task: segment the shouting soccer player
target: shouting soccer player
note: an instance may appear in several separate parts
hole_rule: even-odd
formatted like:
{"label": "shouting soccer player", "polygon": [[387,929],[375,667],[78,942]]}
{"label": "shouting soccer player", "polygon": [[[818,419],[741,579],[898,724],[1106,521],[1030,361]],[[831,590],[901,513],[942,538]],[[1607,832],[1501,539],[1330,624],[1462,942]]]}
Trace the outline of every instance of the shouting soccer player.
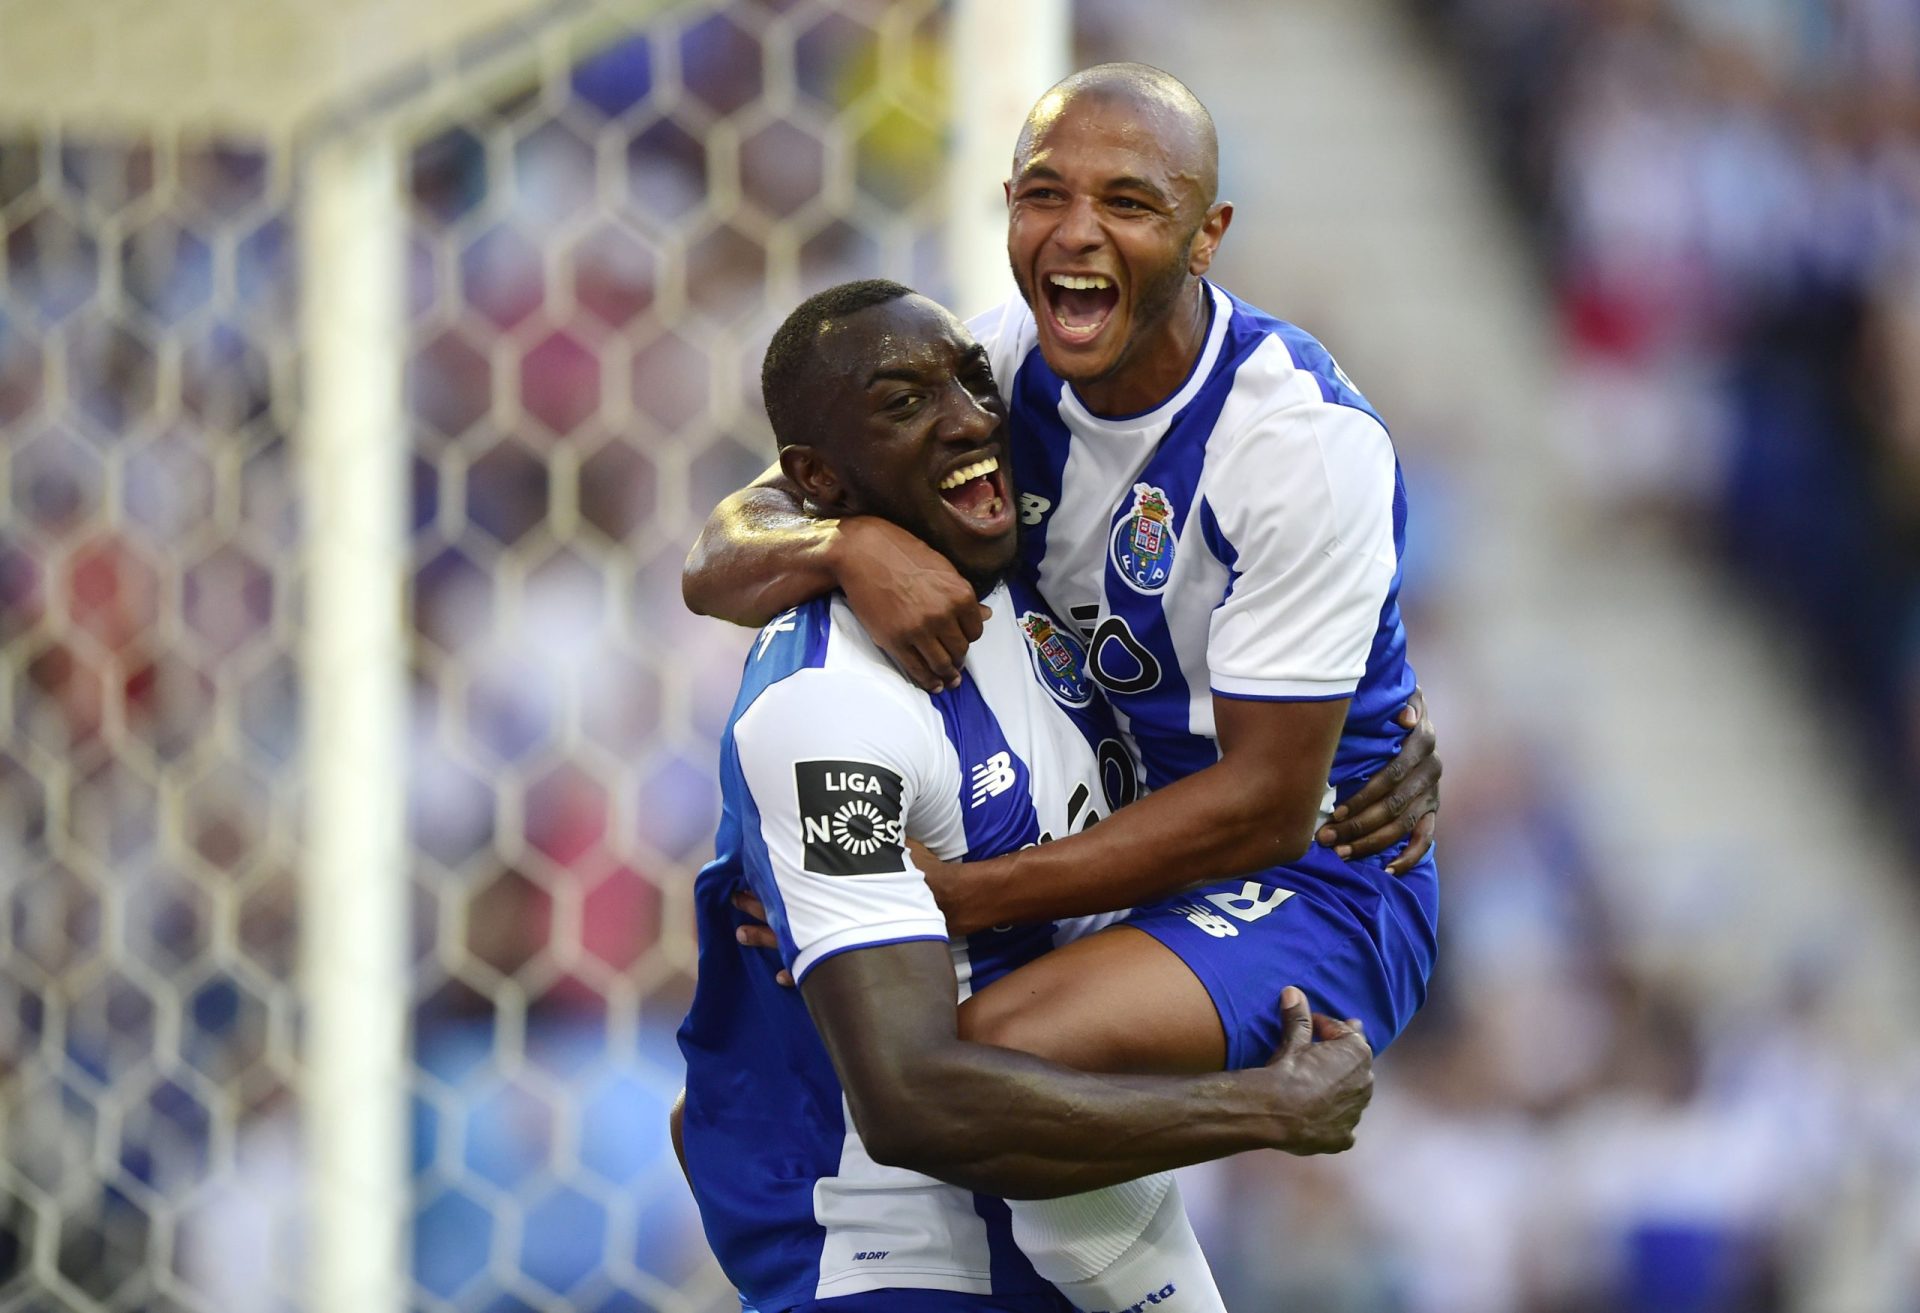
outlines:
{"label": "shouting soccer player", "polygon": [[[716,857],[696,886],[701,948],[695,1001],[680,1034],[688,1066],[684,1159],[712,1246],[746,1302],[760,1313],[1000,1310],[1155,1308],[1166,1313],[1212,1313],[1222,1305],[1166,1169],[1258,1146],[1310,1152],[1344,1149],[1371,1090],[1370,1053],[1357,1031],[1310,1012],[1298,990],[1286,991],[1286,1033],[1271,1064],[1222,1076],[1092,1076],[958,1037],[955,1002],[1103,921],[1034,924],[954,938],[904,845],[911,836],[945,859],[999,855],[1084,828],[1136,794],[1132,763],[1061,627],[1024,583],[1002,581],[1018,550],[1003,413],[985,352],[947,311],[895,284],[869,281],[839,287],[806,301],[776,333],[763,369],[764,391],[788,476],[823,512],[880,516],[920,536],[992,607],[958,687],[929,695],[903,680],[840,597],[816,599],[770,621],[750,653],[721,754],[725,810]],[[1053,1196],[1079,1191],[1069,1239],[1092,1273],[1054,1272],[1055,1292],[1020,1252],[1048,1249],[1050,1220],[1016,1249],[1003,1196]],[[741,890],[761,900],[800,994],[782,988],[737,935]]]}
{"label": "shouting soccer player", "polygon": [[[1008,185],[1010,258],[1022,297],[975,322],[1009,406],[1022,524],[1022,571],[1068,623],[1051,636],[1076,645],[1116,710],[1148,793],[1091,831],[960,868],[928,863],[927,874],[954,933],[1135,906],[1128,921],[1049,954],[968,1000],[962,1033],[1094,1071],[1201,1071],[1248,1067],[1273,1052],[1283,1024],[1272,1000],[1292,982],[1341,1014],[1361,1017],[1376,1049],[1394,1037],[1421,1003],[1436,949],[1437,889],[1430,800],[1437,764],[1395,760],[1414,683],[1397,605],[1406,498],[1384,425],[1317,341],[1216,288],[1204,278],[1233,214],[1217,197],[1217,147],[1210,115],[1177,79],[1141,65],[1105,65],[1072,76],[1041,98],[1021,132]],[[791,481],[772,478],[722,504],[690,559],[685,586],[694,609],[748,623],[835,586],[910,675],[949,684],[981,620],[972,592],[936,555],[875,518],[809,518]]]}

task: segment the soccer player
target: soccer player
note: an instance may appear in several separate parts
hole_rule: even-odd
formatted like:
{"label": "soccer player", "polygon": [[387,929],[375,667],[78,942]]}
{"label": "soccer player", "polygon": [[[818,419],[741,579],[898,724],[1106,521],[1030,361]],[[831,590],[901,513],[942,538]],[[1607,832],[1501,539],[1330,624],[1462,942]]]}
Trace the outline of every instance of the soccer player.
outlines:
{"label": "soccer player", "polygon": [[[1204,276],[1233,216],[1217,195],[1217,147],[1211,118],[1186,87],[1161,71],[1124,63],[1084,70],[1047,92],[1023,126],[1009,183],[1009,255],[1021,297],[974,322],[1009,406],[1022,526],[1022,573],[1052,603],[1116,710],[1148,793],[1094,829],[993,860],[924,867],[954,933],[1135,906],[1127,922],[1076,941],[975,994],[962,1009],[962,1034],[1094,1071],[1200,1071],[1250,1067],[1273,1052],[1284,1023],[1271,1002],[1286,983],[1364,1024],[1375,1049],[1394,1038],[1423,999],[1436,948],[1437,880],[1425,807],[1404,808],[1387,833],[1412,840],[1396,855],[1337,831],[1333,848],[1312,842],[1343,805],[1350,828],[1371,822],[1379,798],[1418,791],[1399,781],[1397,712],[1415,689],[1397,603],[1406,497],[1383,423],[1317,341],[1213,286]],[[807,518],[793,485],[770,479],[721,505],[689,562],[686,590],[694,609],[749,623],[838,584],[870,633],[906,634],[905,670],[948,678],[980,612],[936,557],[877,520]]]}
{"label": "soccer player", "polygon": [[[1118,1078],[1085,1074],[957,1037],[955,1002],[1089,926],[1047,922],[954,938],[903,845],[909,834],[945,858],[1004,853],[1082,829],[1135,794],[1132,763],[1057,623],[1027,586],[1001,580],[1018,550],[1002,406],[983,350],[948,312],[895,284],[868,281],[830,290],[803,303],[772,340],[763,385],[788,476],[823,512],[882,516],[920,536],[992,607],[958,688],[931,695],[902,680],[839,597],[816,599],[770,621],[751,650],[721,753],[725,809],[716,857],[696,883],[701,952],[696,997],[680,1037],[688,1061],[684,1157],[712,1248],[755,1310],[1062,1310],[1149,1306],[1175,1313],[1222,1307],[1166,1169],[1259,1146],[1308,1153],[1344,1149],[1370,1092],[1370,1053],[1357,1031],[1309,1012],[1299,990],[1286,991],[1287,1033],[1272,1063],[1227,1075]],[[1076,1241],[1097,1270],[1054,1291],[1013,1245],[1005,1196],[1047,1196],[1077,1192]],[[729,899],[746,888],[763,902],[799,992],[783,989],[735,933],[743,920]]]}

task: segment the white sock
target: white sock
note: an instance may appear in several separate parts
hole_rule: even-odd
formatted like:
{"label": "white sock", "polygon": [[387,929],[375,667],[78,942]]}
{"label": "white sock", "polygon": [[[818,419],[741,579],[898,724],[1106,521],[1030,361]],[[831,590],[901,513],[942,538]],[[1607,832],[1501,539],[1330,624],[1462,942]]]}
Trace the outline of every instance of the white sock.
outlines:
{"label": "white sock", "polygon": [[1036,1270],[1084,1313],[1225,1313],[1224,1306],[1170,1173],[1161,1174],[1062,1199],[1009,1201],[1014,1239]]}

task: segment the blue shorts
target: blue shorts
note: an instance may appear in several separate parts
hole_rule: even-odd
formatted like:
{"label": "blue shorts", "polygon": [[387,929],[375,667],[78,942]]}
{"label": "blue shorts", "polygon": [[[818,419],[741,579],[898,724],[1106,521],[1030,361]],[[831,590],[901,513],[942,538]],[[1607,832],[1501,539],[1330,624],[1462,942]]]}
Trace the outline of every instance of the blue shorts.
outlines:
{"label": "blue shorts", "polygon": [[1433,851],[1402,877],[1384,870],[1391,853],[1350,863],[1316,844],[1301,861],[1136,908],[1125,922],[1152,935],[1179,956],[1210,993],[1227,1038],[1227,1067],[1239,1070],[1269,1061],[1284,1030],[1279,995],[1288,984],[1303,989],[1314,1012],[1362,1020],[1370,1045],[1377,1054],[1403,1029],[1424,1000],[1437,949],[1438,883]]}

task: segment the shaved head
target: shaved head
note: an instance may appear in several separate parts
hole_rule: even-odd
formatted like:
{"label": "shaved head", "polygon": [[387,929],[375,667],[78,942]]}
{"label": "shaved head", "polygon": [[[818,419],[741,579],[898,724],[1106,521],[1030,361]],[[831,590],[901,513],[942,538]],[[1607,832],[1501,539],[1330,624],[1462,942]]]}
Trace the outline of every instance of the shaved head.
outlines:
{"label": "shaved head", "polygon": [[1007,186],[1009,267],[1034,316],[1047,366],[1075,386],[1096,414],[1123,415],[1150,409],[1180,387],[1205,338],[1214,303],[1203,281],[1232,218],[1232,205],[1218,199],[1218,148],[1213,117],[1184,84],[1161,69],[1138,63],[1108,63],[1077,72],[1043,94],[1023,124]]}
{"label": "shaved head", "polygon": [[1218,200],[1218,146],[1215,126],[1210,112],[1183,82],[1161,69],[1141,63],[1117,62],[1097,65],[1072,74],[1045,93],[1030,111],[1017,140],[1013,164],[1013,175],[1019,177],[1038,138],[1075,104],[1083,101],[1104,106],[1122,105],[1135,112],[1143,125],[1172,157],[1179,171],[1192,179],[1200,209],[1204,211]]}

